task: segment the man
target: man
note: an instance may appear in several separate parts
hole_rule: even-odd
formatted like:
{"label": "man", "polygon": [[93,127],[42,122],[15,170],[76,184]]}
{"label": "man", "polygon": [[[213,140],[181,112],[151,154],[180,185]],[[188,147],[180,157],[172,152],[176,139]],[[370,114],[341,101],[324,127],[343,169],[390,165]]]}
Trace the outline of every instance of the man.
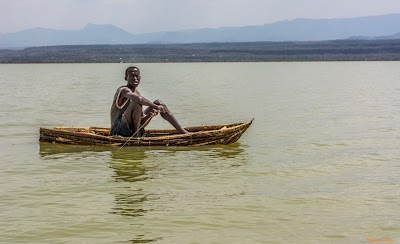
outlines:
{"label": "man", "polygon": [[[111,126],[110,135],[120,135],[126,137],[140,137],[144,136],[144,129],[155,115],[159,114],[166,120],[180,133],[184,134],[188,133],[179,123],[164,103],[159,100],[153,102],[142,96],[140,94],[136,88],[139,84],[141,79],[140,71],[137,67],[131,66],[126,69],[125,74],[125,79],[128,85],[119,87],[115,93],[110,112]],[[144,111],[143,106],[149,106]]]}

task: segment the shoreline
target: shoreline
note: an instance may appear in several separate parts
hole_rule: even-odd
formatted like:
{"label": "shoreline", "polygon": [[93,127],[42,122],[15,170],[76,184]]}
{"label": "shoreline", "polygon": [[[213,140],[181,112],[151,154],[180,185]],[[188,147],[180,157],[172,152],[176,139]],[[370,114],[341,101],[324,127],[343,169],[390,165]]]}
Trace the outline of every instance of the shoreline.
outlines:
{"label": "shoreline", "polygon": [[187,63],[206,62],[298,62],[329,61],[400,61],[400,38],[391,40],[344,40],[297,42],[271,42],[203,43],[181,44],[150,44],[104,45],[82,45],[60,46],[32,47],[19,50],[0,49],[0,63],[116,63],[178,63],[183,62]]}

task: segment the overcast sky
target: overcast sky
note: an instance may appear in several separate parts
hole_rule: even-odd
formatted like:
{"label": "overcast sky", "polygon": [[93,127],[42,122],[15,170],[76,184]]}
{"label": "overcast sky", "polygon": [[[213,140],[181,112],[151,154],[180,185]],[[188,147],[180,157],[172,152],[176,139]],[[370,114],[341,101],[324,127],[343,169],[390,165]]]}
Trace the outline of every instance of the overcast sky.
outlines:
{"label": "overcast sky", "polygon": [[259,25],[298,18],[334,18],[353,17],[400,13],[400,0],[0,0],[0,33],[6,33],[19,31],[31,28],[38,27],[67,30],[79,30],[89,23],[98,24],[111,24],[134,34],[150,32],[234,26]]}

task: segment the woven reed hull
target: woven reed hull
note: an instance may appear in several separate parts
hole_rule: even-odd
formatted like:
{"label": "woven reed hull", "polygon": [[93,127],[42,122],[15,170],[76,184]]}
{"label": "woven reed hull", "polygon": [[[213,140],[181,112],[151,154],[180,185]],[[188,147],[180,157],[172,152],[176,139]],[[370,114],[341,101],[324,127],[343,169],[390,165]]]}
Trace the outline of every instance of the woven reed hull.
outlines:
{"label": "woven reed hull", "polygon": [[43,142],[80,145],[85,145],[132,146],[197,146],[219,144],[229,144],[237,141],[251,124],[253,120],[248,122],[231,124],[215,125],[190,127],[184,128],[190,132],[189,134],[177,134],[176,130],[172,129],[158,130],[160,129],[152,129],[146,130],[146,136],[141,138],[132,138],[117,136],[109,136],[109,128],[97,127],[56,127],[52,129],[44,128],[40,128],[40,141]]}

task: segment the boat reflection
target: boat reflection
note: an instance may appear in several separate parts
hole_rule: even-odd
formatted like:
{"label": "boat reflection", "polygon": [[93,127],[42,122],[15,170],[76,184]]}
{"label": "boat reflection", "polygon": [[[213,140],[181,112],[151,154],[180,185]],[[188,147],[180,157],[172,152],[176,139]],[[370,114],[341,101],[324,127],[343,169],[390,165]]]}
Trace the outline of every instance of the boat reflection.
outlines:
{"label": "boat reflection", "polygon": [[110,163],[110,168],[112,168],[114,172],[113,177],[114,181],[119,183],[120,189],[114,193],[115,199],[114,201],[115,205],[113,208],[111,213],[123,216],[136,217],[142,216],[150,210],[145,203],[152,200],[152,195],[143,185],[138,183],[149,179],[148,170],[145,165],[146,155],[146,151],[139,148],[133,148],[130,150],[123,149],[119,151],[112,151],[112,160]]}
{"label": "boat reflection", "polygon": [[216,145],[196,147],[125,147],[120,150],[120,147],[99,146],[69,145],[65,144],[39,143],[39,156],[43,159],[48,159],[54,156],[65,156],[85,152],[93,152],[110,153],[112,154],[112,158],[118,161],[139,162],[146,158],[146,153],[157,152],[163,152],[171,155],[180,152],[196,152],[200,153],[203,152],[207,155],[214,158],[232,159],[238,156],[246,154],[246,146],[239,143],[236,143],[228,145]]}
{"label": "boat reflection", "polygon": [[146,168],[145,163],[146,155],[146,151],[138,149],[134,150],[121,150],[118,152],[112,150],[112,161],[110,162],[110,166],[114,171],[113,177],[115,181],[120,182],[133,182],[142,181],[148,179],[148,176],[146,176]]}
{"label": "boat reflection", "polygon": [[69,155],[76,154],[74,155],[79,154],[85,152],[110,152],[110,147],[98,146],[93,146],[71,145],[61,144],[43,143],[39,143],[39,156],[43,159],[50,159],[54,156],[57,157],[57,156],[61,157],[63,156],[68,157]]}
{"label": "boat reflection", "polygon": [[[162,181],[161,177],[165,174],[169,172],[171,165],[165,162],[180,158],[181,162],[177,162],[184,170],[192,167],[191,162],[185,161],[190,157],[198,159],[205,164],[200,166],[214,170],[218,170],[222,167],[226,168],[238,166],[248,163],[249,159],[246,150],[246,146],[238,143],[228,145],[224,145],[197,147],[125,147],[121,149],[117,147],[87,146],[63,145],[58,144],[40,143],[40,157],[48,160],[62,158],[80,159],[88,155],[102,157],[107,164],[108,169],[112,169],[110,181],[112,187],[108,190],[114,197],[113,204],[110,208],[110,213],[126,217],[135,218],[134,223],[139,223],[145,215],[152,211],[156,211],[163,208],[163,203],[159,201],[162,196],[159,190],[160,186],[153,183]],[[127,242],[136,243],[147,243],[164,239],[156,233],[141,233],[139,224],[138,234]],[[146,225],[146,221],[141,224]]]}

